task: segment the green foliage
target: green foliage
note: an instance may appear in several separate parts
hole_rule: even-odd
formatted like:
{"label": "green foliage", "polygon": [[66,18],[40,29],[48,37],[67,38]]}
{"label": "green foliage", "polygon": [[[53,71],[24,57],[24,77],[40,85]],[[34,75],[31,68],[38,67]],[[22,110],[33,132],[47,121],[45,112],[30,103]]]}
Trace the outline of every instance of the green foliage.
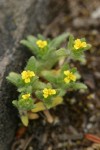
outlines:
{"label": "green foliage", "polygon": [[28,36],[26,40],[21,40],[21,42],[20,43],[28,47],[31,52],[36,55],[37,55],[38,51],[38,48],[36,44],[37,38],[33,36]]}
{"label": "green foliage", "polygon": [[14,72],[9,73],[9,76],[6,77],[7,80],[13,84],[18,87],[21,85],[22,85],[21,75]]}
{"label": "green foliage", "polygon": [[[84,62],[85,61],[85,57],[84,52],[85,51],[91,48],[91,45],[90,44],[86,44],[88,45],[84,48],[80,48],[77,50],[75,50],[74,46],[74,42],[75,40],[73,36],[71,34],[69,37],[68,47],[67,47],[70,51],[70,57],[75,60],[79,60],[80,62]],[[84,38],[80,39],[82,42],[86,42],[86,40],[87,39]]]}
{"label": "green foliage", "polygon": [[58,49],[62,43],[63,42],[64,42],[69,35],[69,33],[65,33],[61,35],[60,35],[52,40],[49,45],[49,46],[52,50],[52,48]]}
{"label": "green foliage", "polygon": [[35,107],[32,99],[30,98],[26,100],[22,99],[21,98],[18,102],[18,108],[24,110],[30,110],[34,108]]}
{"label": "green foliage", "polygon": [[20,116],[21,120],[24,126],[28,126],[29,121],[28,116],[26,112],[22,113],[21,111]]}
{"label": "green foliage", "polygon": [[[85,60],[84,53],[84,51],[90,49],[91,45],[86,43],[85,37],[77,41],[80,43],[75,43],[75,40],[73,36],[68,33],[63,33],[65,34],[60,35],[52,40],[48,39],[46,41],[45,37],[39,34],[37,37],[32,36],[28,36],[26,39],[21,41],[21,43],[25,46],[31,51],[34,56],[31,56],[26,65],[24,71],[20,74],[13,72],[9,73],[7,80],[13,84],[17,87],[17,91],[21,93],[20,94],[18,98],[18,100],[13,100],[12,102],[15,107],[17,107],[18,111],[19,111],[20,117],[24,125],[27,126],[29,121],[28,118],[28,112],[34,113],[55,107],[58,105],[63,103],[63,97],[66,93],[67,92],[71,90],[78,90],[82,89],[86,90],[87,86],[79,81],[80,77],[80,75],[75,67],[70,67],[70,63],[67,63],[70,59],[77,60],[81,62]],[[61,45],[65,42],[66,44],[66,40],[68,36],[69,37],[67,49],[65,45],[65,47],[61,47]]]}

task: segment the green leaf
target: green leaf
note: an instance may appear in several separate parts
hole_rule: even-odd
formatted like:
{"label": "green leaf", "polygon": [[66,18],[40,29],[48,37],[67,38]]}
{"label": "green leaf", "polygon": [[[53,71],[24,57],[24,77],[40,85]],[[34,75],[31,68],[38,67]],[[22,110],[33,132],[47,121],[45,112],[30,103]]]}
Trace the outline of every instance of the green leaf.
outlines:
{"label": "green leaf", "polygon": [[60,96],[55,96],[57,97],[52,97],[48,99],[45,99],[45,105],[47,109],[53,108],[54,107],[60,104],[62,104],[63,100],[64,99]]}
{"label": "green leaf", "polygon": [[61,48],[59,49],[55,52],[56,56],[57,57],[61,57],[59,58],[64,57],[65,57],[69,55],[68,49],[67,51],[65,48]]}
{"label": "green leaf", "polygon": [[28,117],[28,115],[23,115],[19,117],[21,118],[21,120],[24,125],[24,126],[28,126],[29,122]]}
{"label": "green leaf", "polygon": [[37,61],[35,57],[33,55],[28,61],[26,66],[25,69],[26,70],[28,70],[36,72],[37,68]]}
{"label": "green leaf", "polygon": [[29,48],[29,49],[32,53],[36,55],[36,52],[32,44],[26,40],[21,40],[21,42],[20,43]]}
{"label": "green leaf", "polygon": [[54,107],[58,105],[63,103],[63,98],[59,96],[57,97],[55,97],[52,102],[52,107]]}
{"label": "green leaf", "polygon": [[[47,108],[44,104],[43,102],[39,102],[35,104],[35,108],[31,110],[31,111],[35,113],[41,111],[46,110]],[[58,96],[58,97],[53,98],[52,102],[48,109],[50,109],[51,108],[56,106],[62,104],[63,100],[63,98]]]}
{"label": "green leaf", "polygon": [[75,67],[71,69],[71,71],[72,73],[76,73],[77,71],[77,67],[76,69]]}
{"label": "green leaf", "polygon": [[84,48],[84,51],[88,50],[92,47],[91,44],[87,44],[87,46],[88,47]]}
{"label": "green leaf", "polygon": [[83,52],[84,51],[75,51],[77,52],[73,51],[71,54],[71,58],[74,60],[79,60],[77,61],[84,62],[85,60],[85,56]]}
{"label": "green leaf", "polygon": [[43,99],[43,95],[42,91],[37,90],[35,93],[36,97],[41,100]]}
{"label": "green leaf", "polygon": [[83,42],[86,42],[86,39],[84,38],[79,39]]}
{"label": "green leaf", "polygon": [[9,76],[6,77],[7,80],[16,86],[17,86],[17,87],[22,85],[23,83],[21,77],[21,75],[17,73],[13,72],[9,73]]}
{"label": "green leaf", "polygon": [[68,49],[71,50],[73,49],[74,37],[75,36],[71,35],[69,37],[68,45]]}
{"label": "green leaf", "polygon": [[12,103],[14,106],[18,108],[18,101],[17,100],[13,100]]}
{"label": "green leaf", "polygon": [[26,91],[26,87],[19,87],[17,91],[20,92],[25,92]]}
{"label": "green leaf", "polygon": [[30,84],[29,86],[25,86],[18,88],[18,92],[28,93],[32,93],[32,86]]}
{"label": "green leaf", "polygon": [[26,66],[25,69],[26,70],[30,70],[35,72],[36,74],[37,72],[37,76],[41,71],[42,69],[43,71],[46,65],[47,68],[47,66],[46,62],[39,60],[37,60],[33,55],[28,61]]}
{"label": "green leaf", "polygon": [[82,89],[86,90],[87,88],[88,87],[84,84],[79,82],[75,83],[77,82],[73,83],[72,83],[71,87],[75,90],[79,90]]}
{"label": "green leaf", "polygon": [[59,87],[59,91],[58,89],[59,93],[58,96],[62,97],[63,96],[66,94],[66,88],[65,90],[62,86],[62,89],[60,85]]}
{"label": "green leaf", "polygon": [[36,81],[35,83],[34,81],[33,90],[41,90],[47,87],[47,84],[43,82],[39,81]]}
{"label": "green leaf", "polygon": [[38,39],[34,36],[30,35],[27,37],[27,39],[31,44],[35,44],[37,40]]}
{"label": "green leaf", "polygon": [[55,74],[51,71],[42,71],[41,74],[47,81],[54,83],[56,82],[56,78],[57,76],[55,72]]}
{"label": "green leaf", "polygon": [[35,104],[35,108],[31,110],[31,111],[35,113],[41,111],[45,110],[46,108],[44,104],[42,103],[44,102],[39,102]]}
{"label": "green leaf", "polygon": [[43,35],[39,34],[38,33],[37,38],[41,40],[45,40],[45,37]]}
{"label": "green leaf", "polygon": [[69,70],[69,65],[65,62],[61,67],[61,73],[64,74],[64,71]]}
{"label": "green leaf", "polygon": [[49,46],[51,49],[54,48],[59,48],[59,47],[66,39],[69,35],[69,33],[64,33],[55,38],[50,42]]}
{"label": "green leaf", "polygon": [[21,40],[20,43],[29,48],[29,49],[32,53],[36,55],[37,54],[39,49],[38,48],[36,44],[36,42],[37,38],[33,36],[29,35],[31,36],[28,36],[26,40]]}
{"label": "green leaf", "polygon": [[27,99],[23,100],[25,99],[20,99],[18,102],[18,108],[21,110],[30,110],[34,108],[34,103],[33,99],[29,98],[30,99]]}

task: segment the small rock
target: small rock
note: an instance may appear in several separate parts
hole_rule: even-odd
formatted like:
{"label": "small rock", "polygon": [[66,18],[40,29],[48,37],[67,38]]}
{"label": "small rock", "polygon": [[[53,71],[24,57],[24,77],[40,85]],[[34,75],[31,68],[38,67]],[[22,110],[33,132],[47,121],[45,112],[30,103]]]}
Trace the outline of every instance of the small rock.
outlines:
{"label": "small rock", "polygon": [[74,98],[73,97],[70,101],[71,106],[72,105],[76,103],[76,99]]}
{"label": "small rock", "polygon": [[100,7],[99,7],[94,11],[93,11],[92,15],[91,13],[91,18],[96,19],[100,19]]}
{"label": "small rock", "polygon": [[33,147],[30,146],[28,149],[29,150],[33,150]]}
{"label": "small rock", "polygon": [[94,110],[94,105],[92,103],[88,103],[87,106],[89,109]]}
{"label": "small rock", "polygon": [[95,122],[96,118],[97,117],[93,115],[93,116],[90,117],[89,121],[91,122]]}
{"label": "small rock", "polygon": [[91,129],[93,125],[90,123],[87,125],[87,129]]}

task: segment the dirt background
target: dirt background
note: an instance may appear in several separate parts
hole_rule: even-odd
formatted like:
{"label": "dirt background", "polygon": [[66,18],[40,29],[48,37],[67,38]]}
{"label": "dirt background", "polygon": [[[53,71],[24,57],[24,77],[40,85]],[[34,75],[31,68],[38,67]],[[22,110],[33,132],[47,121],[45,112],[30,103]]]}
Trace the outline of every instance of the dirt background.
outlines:
{"label": "dirt background", "polygon": [[[63,32],[71,32],[74,36],[79,38],[84,37],[87,39],[88,43],[92,44],[92,47],[90,51],[86,52],[86,58],[87,62],[83,65],[77,62],[73,64],[77,67],[82,77],[82,81],[87,84],[88,88],[87,92],[79,91],[81,92],[69,92],[65,98],[65,105],[58,106],[55,110],[50,110],[51,113],[55,120],[53,124],[50,124],[45,121],[45,118],[42,113],[40,113],[41,119],[30,122],[29,127],[25,131],[24,135],[18,138],[17,140],[16,135],[11,146],[11,150],[100,150],[100,144],[94,146],[94,144],[83,137],[83,133],[91,133],[95,135],[100,136],[100,0],[57,0],[53,0],[49,5],[49,19],[48,24],[42,23],[39,27],[44,35],[48,37],[52,38]],[[17,131],[21,125],[19,122]],[[52,17],[50,16],[51,14],[52,11]],[[29,23],[30,29],[31,27]]]}

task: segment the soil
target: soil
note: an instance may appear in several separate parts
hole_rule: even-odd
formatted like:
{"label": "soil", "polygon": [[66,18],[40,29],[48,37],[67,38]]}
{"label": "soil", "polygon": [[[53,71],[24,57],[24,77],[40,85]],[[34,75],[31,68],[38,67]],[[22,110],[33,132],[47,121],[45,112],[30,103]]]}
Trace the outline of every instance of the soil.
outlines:
{"label": "soil", "polygon": [[[100,149],[100,144],[94,145],[93,143],[83,137],[85,133],[90,133],[95,135],[100,136],[100,65],[99,67],[100,61],[100,40],[99,42],[100,36],[100,0],[83,0],[85,1],[80,0],[63,0],[58,2],[55,7],[55,1],[50,7],[55,14],[55,17],[51,20],[47,26],[41,26],[42,32],[45,36],[52,38],[63,32],[70,32],[77,38],[85,37],[88,43],[92,44],[92,47],[90,51],[86,52],[86,64],[79,64],[79,62],[74,62],[76,63],[71,62],[71,64],[77,67],[79,71],[82,76],[82,80],[88,87],[87,92],[81,91],[70,92],[66,94],[64,104],[57,107],[53,110],[50,110],[50,112],[54,118],[54,123],[52,124],[47,123],[43,114],[41,112],[38,120],[31,121],[29,126],[27,129],[23,127],[21,130],[24,129],[24,134],[18,138],[19,137],[15,135],[11,150],[94,150],[94,146],[98,150]],[[56,9],[60,8],[59,9],[59,13],[56,14]],[[18,129],[22,126],[20,122]]]}

